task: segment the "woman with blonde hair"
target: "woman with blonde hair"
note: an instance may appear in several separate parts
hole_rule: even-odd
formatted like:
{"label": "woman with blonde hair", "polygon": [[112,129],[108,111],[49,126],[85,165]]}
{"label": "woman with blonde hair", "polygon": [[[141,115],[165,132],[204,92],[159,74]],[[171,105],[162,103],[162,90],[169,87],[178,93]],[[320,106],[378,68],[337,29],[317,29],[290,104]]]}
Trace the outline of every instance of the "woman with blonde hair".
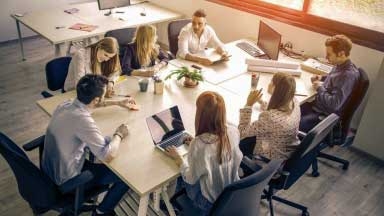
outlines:
{"label": "woman with blonde hair", "polygon": [[137,28],[134,39],[133,39],[132,43],[126,45],[121,48],[124,52],[121,62],[123,74],[129,75],[140,76],[146,76],[148,77],[152,76],[163,67],[167,65],[168,60],[168,56],[163,52],[159,49],[159,45],[156,44],[157,40],[157,35],[155,26],[150,25],[142,25]]}
{"label": "woman with blonde hair", "polygon": [[185,141],[190,144],[186,161],[178,152],[175,147],[167,148],[168,155],[175,159],[176,163],[180,166],[180,170],[182,178],[178,180],[177,192],[181,187],[185,188],[188,196],[193,202],[193,204],[207,214],[215,201],[223,190],[225,186],[239,179],[239,175],[238,170],[243,156],[239,148],[239,133],[236,127],[230,126],[226,124],[226,110],[224,101],[221,95],[215,92],[206,91],[199,96],[196,102],[195,131],[196,134],[194,139]]}
{"label": "woman with blonde hair", "polygon": [[[294,97],[296,86],[296,82],[292,76],[281,73],[276,73],[273,77],[268,87],[268,92],[271,96],[269,103],[264,102],[261,100],[262,96],[261,90],[251,91],[248,97],[246,105],[244,108],[240,109],[240,122],[238,127],[241,135],[241,139],[256,136],[256,142],[250,143],[242,143],[240,147],[245,155],[255,154],[259,154],[271,159],[287,159],[291,153],[295,150],[299,141],[297,136],[298,134],[300,119],[300,108],[299,103]],[[258,120],[251,123],[252,107],[256,102],[260,102],[262,111],[260,114]]]}
{"label": "woman with blonde hair", "polygon": [[121,69],[119,57],[118,55],[119,51],[119,46],[115,38],[110,37],[106,37],[95,43],[90,45],[84,48],[79,49],[73,56],[69,66],[68,73],[64,86],[64,90],[73,90],[78,82],[84,75],[89,74],[104,75],[110,82],[108,85],[108,95],[112,90],[114,82],[121,73]]}

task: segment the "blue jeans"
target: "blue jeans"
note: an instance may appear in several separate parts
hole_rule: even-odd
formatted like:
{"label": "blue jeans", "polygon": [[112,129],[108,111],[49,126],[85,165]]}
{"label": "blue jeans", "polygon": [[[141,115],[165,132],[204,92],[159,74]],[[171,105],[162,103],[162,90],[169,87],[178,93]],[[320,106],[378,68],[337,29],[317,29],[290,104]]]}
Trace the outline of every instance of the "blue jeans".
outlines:
{"label": "blue jeans", "polygon": [[313,105],[313,103],[305,103],[300,106],[301,110],[301,118],[300,123],[299,130],[306,133],[310,131],[312,129],[321,121],[319,118],[321,115],[322,114],[315,111],[312,109]]}
{"label": "blue jeans", "polygon": [[175,190],[176,193],[185,188],[188,198],[192,200],[194,206],[201,210],[203,216],[208,215],[213,205],[212,203],[205,198],[202,194],[199,181],[193,185],[187,183],[181,178],[183,177],[179,177],[177,180],[176,191]]}
{"label": "blue jeans", "polygon": [[113,184],[109,189],[106,195],[98,207],[98,210],[104,212],[112,212],[121,199],[129,189],[129,187],[116,175],[107,167],[103,164],[95,164],[88,161],[85,161],[83,168],[83,170],[88,170],[95,176],[90,182],[86,184],[85,188],[91,188],[91,187],[107,185]]}

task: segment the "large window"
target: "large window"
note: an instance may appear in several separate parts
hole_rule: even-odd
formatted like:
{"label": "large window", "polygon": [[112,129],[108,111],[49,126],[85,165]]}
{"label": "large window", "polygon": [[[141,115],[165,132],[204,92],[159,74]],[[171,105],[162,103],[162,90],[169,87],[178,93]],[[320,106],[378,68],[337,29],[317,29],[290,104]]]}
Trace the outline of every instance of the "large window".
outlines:
{"label": "large window", "polygon": [[372,48],[377,50],[384,51],[384,0],[207,0],[209,1],[221,4],[244,11],[262,16],[307,29],[313,31],[328,35],[340,34],[344,34],[351,38],[355,43]]}

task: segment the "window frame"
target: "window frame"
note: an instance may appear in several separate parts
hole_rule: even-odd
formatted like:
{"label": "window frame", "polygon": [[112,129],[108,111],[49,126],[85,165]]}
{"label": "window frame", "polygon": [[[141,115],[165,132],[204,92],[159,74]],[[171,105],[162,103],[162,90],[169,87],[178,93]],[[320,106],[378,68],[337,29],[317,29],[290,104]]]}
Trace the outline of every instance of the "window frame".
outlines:
{"label": "window frame", "polygon": [[349,37],[354,43],[370,48],[384,52],[384,33],[369,29],[325,18],[307,13],[309,6],[310,0],[304,0],[303,6],[303,10],[301,11],[296,10],[266,2],[251,0],[245,0],[241,1],[237,0],[206,0],[215,3],[253,14],[271,19],[295,26],[308,30],[327,35],[343,34]]}

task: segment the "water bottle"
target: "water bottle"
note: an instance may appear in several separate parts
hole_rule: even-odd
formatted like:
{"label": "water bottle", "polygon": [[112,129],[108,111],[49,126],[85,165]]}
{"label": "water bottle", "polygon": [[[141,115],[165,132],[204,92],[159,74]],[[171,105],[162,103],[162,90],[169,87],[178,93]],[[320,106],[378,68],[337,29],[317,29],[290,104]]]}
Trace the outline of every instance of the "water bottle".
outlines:
{"label": "water bottle", "polygon": [[256,90],[258,84],[259,78],[259,74],[257,73],[252,73],[251,80],[251,90]]}

